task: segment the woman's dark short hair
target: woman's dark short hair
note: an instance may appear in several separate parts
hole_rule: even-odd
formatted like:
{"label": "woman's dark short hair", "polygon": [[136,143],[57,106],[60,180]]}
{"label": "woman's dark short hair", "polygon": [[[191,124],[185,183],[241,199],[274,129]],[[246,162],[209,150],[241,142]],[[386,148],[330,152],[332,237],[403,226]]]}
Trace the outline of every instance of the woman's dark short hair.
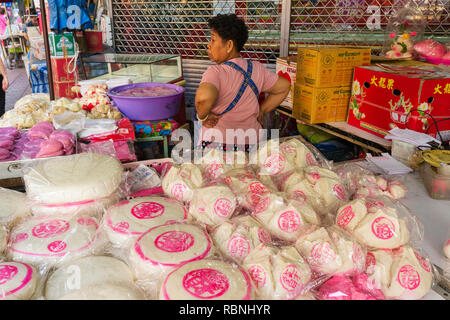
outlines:
{"label": "woman's dark short hair", "polygon": [[2,7],[0,7],[0,15],[6,14],[5,13],[5,9]]}
{"label": "woman's dark short hair", "polygon": [[218,33],[220,37],[224,39],[225,41],[232,40],[237,49],[238,53],[242,50],[245,44],[248,39],[248,29],[243,20],[239,18],[234,14],[218,14],[218,15],[210,19],[208,23],[210,28],[211,29]]}

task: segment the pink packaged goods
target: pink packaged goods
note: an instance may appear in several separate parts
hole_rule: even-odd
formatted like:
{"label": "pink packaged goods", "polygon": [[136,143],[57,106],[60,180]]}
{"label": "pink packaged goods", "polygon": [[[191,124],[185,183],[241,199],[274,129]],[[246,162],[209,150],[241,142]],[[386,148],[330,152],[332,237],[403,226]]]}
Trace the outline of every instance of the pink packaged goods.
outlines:
{"label": "pink packaged goods", "polygon": [[320,300],[385,300],[385,297],[381,290],[371,288],[366,274],[363,273],[354,277],[350,277],[342,275],[338,275],[334,276],[321,285],[316,294]]}
{"label": "pink packaged goods", "polygon": [[20,131],[14,128],[0,128],[0,161],[10,161],[26,159],[43,158],[74,154],[75,138],[70,132],[62,130],[55,130],[53,126],[50,122],[39,122],[27,131]]}
{"label": "pink packaged goods", "polygon": [[172,89],[173,88],[168,88],[161,86],[154,86],[152,87],[134,88],[122,91],[116,94],[122,96],[143,97],[151,97],[164,96],[171,95],[176,93],[176,90]]}

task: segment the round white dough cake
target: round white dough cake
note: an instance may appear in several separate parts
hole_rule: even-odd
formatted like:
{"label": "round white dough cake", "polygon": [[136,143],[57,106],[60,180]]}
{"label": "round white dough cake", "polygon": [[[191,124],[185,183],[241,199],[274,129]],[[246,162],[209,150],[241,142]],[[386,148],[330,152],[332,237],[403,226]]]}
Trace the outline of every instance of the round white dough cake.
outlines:
{"label": "round white dough cake", "polygon": [[160,291],[160,300],[249,300],[253,298],[253,291],[251,281],[247,274],[239,267],[220,260],[205,259],[191,262],[182,265],[168,275],[165,279]]}
{"label": "round white dough cake", "polygon": [[34,216],[61,215],[79,214],[83,215],[98,216],[103,214],[105,209],[107,209],[112,205],[118,202],[122,197],[122,192],[118,190],[112,194],[105,198],[80,202],[71,203],[63,204],[44,204],[40,203],[31,205],[31,210]]}
{"label": "round white dough cake", "polygon": [[24,174],[24,181],[28,197],[34,201],[47,204],[59,204],[85,201],[104,198],[109,196],[118,189],[123,177],[123,168],[120,162],[116,159],[103,154],[91,153],[82,153],[79,154],[45,160],[40,162]]}
{"label": "round white dough cake", "polygon": [[107,256],[87,256],[71,262],[62,266],[53,272],[49,277],[46,283],[45,294],[45,299],[54,300],[60,298],[76,290],[84,289],[93,286],[105,284],[121,284],[128,285],[133,284],[134,278],[130,268],[122,260]]}
{"label": "round white dough cake", "polygon": [[210,257],[213,253],[212,241],[206,231],[197,225],[185,223],[171,223],[152,228],[140,236],[131,248],[129,257],[130,265],[133,268],[138,279],[158,280],[179,265],[188,262]]}
{"label": "round white dough cake", "polygon": [[429,259],[423,257],[415,250],[409,246],[404,246],[394,250],[377,250],[369,252],[367,258],[367,273],[375,285],[382,290],[386,297],[391,299],[412,300],[416,300],[420,299],[428,293],[432,286],[433,282],[433,277],[432,268]]}
{"label": "round white dough cake", "polygon": [[306,286],[311,279],[311,269],[293,246],[283,247],[279,247],[260,245],[244,259],[243,267],[252,279],[255,286],[256,295],[258,299],[268,300],[293,299],[305,292]]}
{"label": "round white dough cake", "polygon": [[180,221],[186,219],[188,213],[186,208],[176,200],[168,198],[156,196],[149,196],[145,197],[139,197],[129,200],[123,201],[109,208],[104,217],[106,234],[111,242],[117,245],[124,244],[138,237],[151,228],[173,221]]}
{"label": "round white dough cake", "polygon": [[77,290],[73,291],[62,297],[58,298],[58,300],[145,300],[144,293],[136,287],[132,285],[123,285],[107,283],[103,283],[87,287]]}
{"label": "round white dough cake", "polygon": [[1,202],[0,211],[0,225],[11,225],[15,224],[19,220],[30,215],[31,212],[26,194],[13,190],[2,188],[0,188],[0,204]]}
{"label": "round white dough cake", "polygon": [[219,224],[226,220],[231,218],[235,212],[237,205],[237,200],[234,194],[228,186],[224,184],[218,184],[195,190],[194,195],[189,206],[189,219],[193,218],[198,221],[213,226]]}
{"label": "round white dough cake", "polygon": [[164,193],[170,197],[178,200],[184,202],[190,202],[193,196],[194,190],[198,188],[203,184],[203,180],[202,173],[199,167],[194,164],[185,163],[180,166],[173,165],[165,175],[162,180],[162,186]]}
{"label": "round white dough cake", "polygon": [[214,241],[215,247],[219,249],[224,256],[237,262],[238,263],[242,262],[245,257],[261,243],[270,244],[272,240],[270,234],[264,229],[260,223],[250,216],[239,216],[230,221],[225,221],[214,230],[211,234]]}
{"label": "round white dough cake", "polygon": [[7,252],[14,260],[37,265],[50,265],[63,263],[92,253],[97,237],[98,224],[92,217],[86,216],[77,216],[69,218],[62,216],[52,216],[43,218],[32,218],[14,228],[10,236],[11,242]]}
{"label": "round white dough cake", "polygon": [[27,300],[31,298],[36,290],[38,279],[37,273],[33,267],[25,263],[19,262],[14,262],[4,262],[0,263],[0,299],[9,300]]}
{"label": "round white dough cake", "polygon": [[357,199],[338,209],[336,217],[336,221],[339,226],[352,233],[356,240],[362,244],[373,248],[388,249],[392,249],[404,245],[409,242],[410,234],[405,220],[399,217],[396,209],[386,206],[379,202],[379,205],[374,205],[361,199]]}

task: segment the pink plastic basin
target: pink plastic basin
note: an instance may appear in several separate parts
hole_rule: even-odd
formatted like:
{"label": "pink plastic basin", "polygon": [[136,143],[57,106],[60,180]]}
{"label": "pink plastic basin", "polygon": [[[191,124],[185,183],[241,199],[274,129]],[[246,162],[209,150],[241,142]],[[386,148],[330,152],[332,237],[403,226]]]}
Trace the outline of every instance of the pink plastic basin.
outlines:
{"label": "pink plastic basin", "polygon": [[[129,84],[115,87],[108,90],[107,94],[117,106],[121,113],[131,120],[158,120],[167,119],[174,116],[178,113],[180,107],[182,95],[185,91],[184,87],[172,84],[162,83],[143,83]],[[160,86],[165,88],[174,89],[176,93],[161,96],[141,97],[119,95],[120,92],[136,88],[145,88],[154,87],[156,86]]]}

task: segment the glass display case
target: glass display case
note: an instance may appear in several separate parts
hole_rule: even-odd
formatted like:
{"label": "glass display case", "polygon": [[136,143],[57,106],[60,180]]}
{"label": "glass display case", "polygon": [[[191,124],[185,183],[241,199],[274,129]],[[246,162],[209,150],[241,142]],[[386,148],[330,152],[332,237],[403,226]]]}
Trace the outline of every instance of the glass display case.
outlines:
{"label": "glass display case", "polygon": [[183,80],[181,55],[161,54],[126,54],[104,53],[82,58],[82,65],[79,69],[80,76],[85,80],[102,79],[107,80],[125,78],[129,78],[132,83],[150,82],[167,83],[172,83]]}

